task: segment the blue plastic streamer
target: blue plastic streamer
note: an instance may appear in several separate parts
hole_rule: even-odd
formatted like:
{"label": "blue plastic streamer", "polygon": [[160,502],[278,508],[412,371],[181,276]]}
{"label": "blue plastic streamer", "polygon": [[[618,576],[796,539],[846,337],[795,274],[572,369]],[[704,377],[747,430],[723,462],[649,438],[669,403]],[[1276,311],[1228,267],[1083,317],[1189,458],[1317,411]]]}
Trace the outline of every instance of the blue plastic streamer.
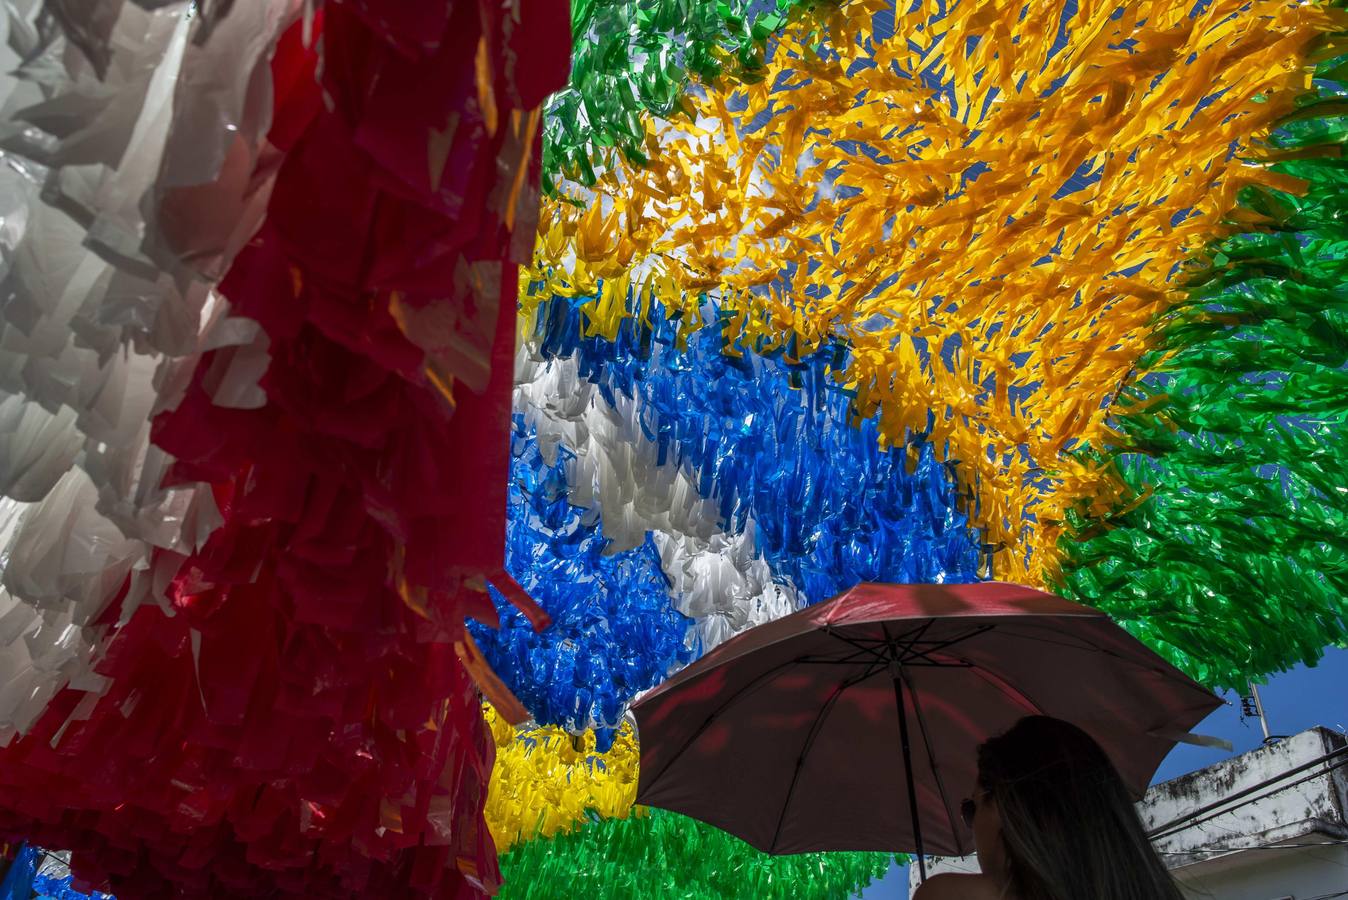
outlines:
{"label": "blue plastic streamer", "polygon": [[0,900],[29,900],[33,895],[33,885],[41,853],[40,849],[24,843],[10,865],[0,885]]}
{"label": "blue plastic streamer", "polygon": [[85,895],[72,887],[73,876],[68,875],[61,878],[57,878],[39,873],[34,880],[33,889],[38,900],[100,900],[115,900],[113,895],[95,891]]}
{"label": "blue plastic streamer", "polygon": [[113,895],[95,891],[89,894],[80,893],[72,887],[73,876],[68,875],[62,878],[55,878],[48,875],[38,874],[32,886],[38,900],[101,900],[115,900]]}
{"label": "blue plastic streamer", "polygon": [[[957,506],[953,476],[924,443],[915,445],[915,465],[909,470],[906,447],[881,451],[873,422],[853,423],[847,394],[826,372],[841,363],[845,347],[798,360],[724,353],[714,306],[704,326],[680,349],[676,326],[657,307],[649,317],[626,318],[615,340],[585,335],[580,307],[590,299],[553,297],[540,308],[534,340],[545,359],[577,358],[580,371],[611,404],[621,394],[641,400],[643,434],[657,445],[660,458],[681,464],[705,497],[715,499],[725,529],[738,534],[753,517],[758,548],[779,581],[793,585],[809,604],[825,600],[863,581],[963,583],[986,577],[987,548]],[[690,621],[676,611],[652,541],[630,551],[603,556],[602,516],[569,503],[564,446],[552,467],[544,462],[533,433],[516,417],[506,567],[554,618],[554,626],[540,635],[500,597],[501,630],[473,626],[488,661],[540,722],[576,728],[599,722],[600,750],[605,749],[624,706],[635,694],[660,682],[693,655],[682,643]]]}
{"label": "blue plastic streamer", "polygon": [[499,631],[476,624],[469,625],[489,662],[540,723],[563,725],[577,731],[595,724],[600,753],[610,748],[627,702],[640,691],[653,687],[692,657],[684,639],[691,621],[673,608],[658,554],[649,537],[642,546],[605,557],[600,518],[569,502],[564,468],[570,451],[560,446],[554,464],[546,464],[532,429],[517,415],[514,420],[507,540],[507,569],[553,619],[552,626],[536,634],[527,619],[493,589],[501,624]]}
{"label": "blue plastic streamer", "polygon": [[958,506],[951,465],[937,462],[929,444],[916,443],[916,466],[909,471],[906,447],[881,451],[874,421],[854,422],[848,392],[827,373],[844,365],[847,349],[840,345],[799,360],[740,353],[724,347],[714,304],[708,304],[704,326],[689,337],[686,349],[678,348],[677,323],[667,319],[657,302],[648,317],[626,317],[615,340],[585,335],[580,307],[591,299],[553,297],[540,309],[535,337],[545,358],[578,357],[579,369],[611,402],[617,393],[641,398],[648,418],[640,423],[647,437],[692,474],[702,496],[716,499],[727,530],[740,532],[751,515],[756,523],[759,548],[779,578],[794,585],[811,604],[828,599],[864,580],[900,583],[967,582],[986,577],[989,551]]}

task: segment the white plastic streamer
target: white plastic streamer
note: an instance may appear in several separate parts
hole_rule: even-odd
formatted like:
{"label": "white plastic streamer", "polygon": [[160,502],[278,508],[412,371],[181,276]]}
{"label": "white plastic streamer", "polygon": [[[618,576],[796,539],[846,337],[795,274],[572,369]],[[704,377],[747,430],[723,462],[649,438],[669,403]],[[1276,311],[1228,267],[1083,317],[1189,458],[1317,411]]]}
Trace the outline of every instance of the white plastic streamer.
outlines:
{"label": "white plastic streamer", "polygon": [[700,652],[705,653],[724,641],[748,629],[797,611],[804,604],[793,585],[775,580],[767,562],[755,549],[754,522],[749,518],[745,530],[737,534],[719,532],[706,540],[687,535],[657,532],[652,536],[661,554],[662,568],[671,582],[676,608],[696,622],[691,637]]}
{"label": "white plastic streamer", "polygon": [[802,603],[794,586],[775,582],[767,562],[755,550],[752,518],[741,533],[729,533],[721,526],[714,498],[702,498],[689,474],[671,456],[661,463],[657,447],[639,424],[652,413],[638,399],[616,393],[614,406],[579,372],[575,357],[543,361],[527,343],[517,353],[514,408],[535,431],[545,461],[553,465],[559,445],[571,450],[566,469],[570,503],[595,511],[610,542],[605,552],[616,553],[640,545],[651,532],[677,609],[695,621],[687,640],[702,653],[743,630],[798,610]]}
{"label": "white plastic streamer", "polygon": [[271,114],[270,56],[281,31],[297,16],[301,0],[262,0],[240,5],[224,18],[193,16],[187,0],[142,6],[115,0],[83,2],[77,18],[62,6],[42,7],[34,0],[8,0],[7,46],[0,67],[14,75],[0,79],[0,495],[3,586],[0,597],[0,744],[28,728],[62,686],[99,690],[91,669],[111,625],[94,626],[110,600],[129,583],[122,620],[147,599],[163,604],[163,589],[183,558],[203,543],[220,519],[209,490],[160,487],[172,460],[149,442],[151,418],[176,404],[202,353],[221,349],[212,400],[224,406],[257,407],[266,401],[256,382],[266,367],[266,341],[255,323],[233,317],[210,286],[261,222],[278,156],[264,141]]}

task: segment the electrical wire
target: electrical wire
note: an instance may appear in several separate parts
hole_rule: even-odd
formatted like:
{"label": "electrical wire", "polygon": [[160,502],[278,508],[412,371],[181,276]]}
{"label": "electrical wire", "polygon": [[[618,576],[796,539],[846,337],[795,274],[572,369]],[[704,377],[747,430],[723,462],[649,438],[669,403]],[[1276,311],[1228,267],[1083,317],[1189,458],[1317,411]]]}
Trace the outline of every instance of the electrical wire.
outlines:
{"label": "electrical wire", "polygon": [[1226,847],[1198,848],[1192,850],[1178,851],[1158,850],[1161,855],[1183,856],[1199,853],[1216,854],[1255,850],[1269,850],[1302,849],[1333,846],[1348,845],[1348,840],[1329,840],[1320,842],[1285,843],[1266,845],[1250,845]]}
{"label": "electrical wire", "polygon": [[[1283,785],[1268,794],[1264,794],[1252,800],[1232,806],[1228,809],[1220,809],[1238,800],[1280,783],[1287,778],[1326,763],[1330,760],[1348,754],[1348,747],[1342,747],[1279,774],[1242,790],[1184,814],[1152,828],[1148,833],[1148,837],[1153,840],[1170,835],[1183,828],[1232,811],[1248,804],[1327,773],[1348,763],[1348,757],[1323,770],[1291,784]],[[1199,819],[1214,810],[1222,810],[1214,815]]]}
{"label": "electrical wire", "polygon": [[[1186,817],[1182,823],[1161,833],[1152,833],[1148,835],[1152,841],[1171,836],[1189,827],[1204,823],[1237,810],[1243,807],[1262,800],[1348,765],[1348,759],[1344,759],[1318,772],[1314,772],[1293,782],[1275,787],[1265,793],[1246,799],[1239,803],[1200,818]],[[1248,790],[1216,805],[1224,805],[1231,800],[1248,793]],[[1279,777],[1286,777],[1290,772]],[[1271,780],[1276,784],[1277,779]]]}

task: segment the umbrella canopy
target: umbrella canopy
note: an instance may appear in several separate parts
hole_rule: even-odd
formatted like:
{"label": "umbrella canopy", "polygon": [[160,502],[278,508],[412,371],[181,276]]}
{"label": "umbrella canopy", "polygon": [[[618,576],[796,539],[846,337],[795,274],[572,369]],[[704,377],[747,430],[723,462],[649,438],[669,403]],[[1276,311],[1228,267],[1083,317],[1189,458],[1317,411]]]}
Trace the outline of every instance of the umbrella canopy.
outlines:
{"label": "umbrella canopy", "polygon": [[639,700],[633,707],[642,746],[637,802],[680,812],[715,825],[770,853],[840,850],[913,851],[963,856],[973,850],[971,834],[959,817],[960,802],[975,791],[977,746],[1027,715],[1052,715],[1080,726],[1100,743],[1138,797],[1175,741],[1221,702],[1117,626],[1102,613],[1033,589],[999,582],[962,585],[860,585],[830,601],[758,627],[730,640]]}

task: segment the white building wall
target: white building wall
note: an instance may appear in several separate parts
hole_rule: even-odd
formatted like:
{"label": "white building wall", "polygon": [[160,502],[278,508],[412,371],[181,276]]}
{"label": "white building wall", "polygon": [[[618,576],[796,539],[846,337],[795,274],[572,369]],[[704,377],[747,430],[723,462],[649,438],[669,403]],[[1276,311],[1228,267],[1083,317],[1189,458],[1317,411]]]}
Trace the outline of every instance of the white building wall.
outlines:
{"label": "white building wall", "polygon": [[[1318,841],[1348,838],[1344,807],[1348,804],[1348,766],[1330,768],[1335,763],[1348,760],[1348,753],[1326,763],[1309,765],[1346,745],[1343,736],[1322,728],[1315,728],[1150,788],[1137,809],[1147,829],[1161,828],[1178,817],[1197,812],[1232,796],[1236,799],[1203,813],[1181,830],[1154,841],[1172,867],[1178,870],[1208,860],[1221,851],[1284,843],[1307,843],[1302,837],[1318,834]],[[1276,780],[1269,787],[1258,786]]]}
{"label": "white building wall", "polygon": [[1187,896],[1200,900],[1302,900],[1332,896],[1338,892],[1348,892],[1348,845],[1331,845],[1323,847],[1240,852],[1220,859],[1186,867],[1175,873],[1181,880]]}

